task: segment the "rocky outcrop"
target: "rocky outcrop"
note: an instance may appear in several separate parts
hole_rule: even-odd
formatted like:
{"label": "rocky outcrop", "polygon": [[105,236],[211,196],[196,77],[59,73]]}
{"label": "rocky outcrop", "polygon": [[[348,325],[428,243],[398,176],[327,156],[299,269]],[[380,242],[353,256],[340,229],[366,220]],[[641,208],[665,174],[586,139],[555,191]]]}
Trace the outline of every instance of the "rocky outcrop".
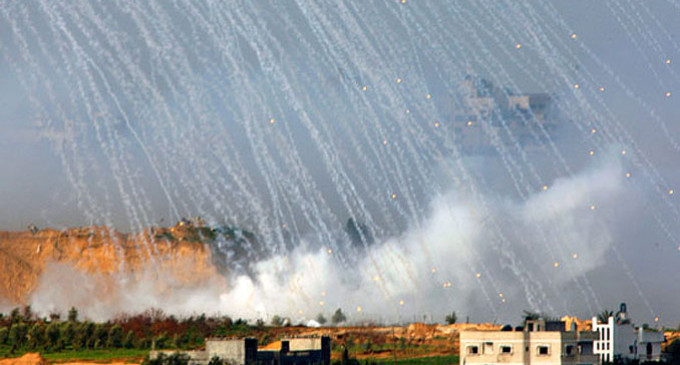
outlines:
{"label": "rocky outcrop", "polygon": [[0,300],[12,305],[26,304],[29,297],[39,284],[40,279],[50,265],[55,264],[67,265],[79,272],[90,275],[94,274],[99,278],[98,285],[106,285],[107,280],[123,277],[133,281],[143,275],[148,275],[149,268],[163,275],[170,275],[173,283],[189,286],[205,282],[219,273],[214,264],[209,243],[213,237],[210,229],[179,224],[169,228],[150,228],[139,234],[125,234],[106,227],[87,227],[62,230],[46,229],[34,232],[0,232],[0,265],[3,269],[0,273]]}

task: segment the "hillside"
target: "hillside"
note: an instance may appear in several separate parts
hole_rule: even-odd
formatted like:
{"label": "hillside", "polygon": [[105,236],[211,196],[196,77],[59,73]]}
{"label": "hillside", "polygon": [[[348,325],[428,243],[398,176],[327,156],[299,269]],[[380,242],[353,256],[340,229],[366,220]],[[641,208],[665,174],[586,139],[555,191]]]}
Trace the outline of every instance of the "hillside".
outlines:
{"label": "hillside", "polygon": [[[164,228],[150,228],[139,234],[125,234],[106,227],[86,227],[62,230],[47,229],[36,231],[11,232],[0,231],[0,276],[0,303],[11,306],[26,304],[30,297],[39,286],[47,272],[53,278],[65,271],[71,272],[69,279],[73,278],[72,272],[94,280],[99,290],[92,294],[99,295],[111,294],[104,289],[110,288],[122,278],[133,282],[146,275],[163,276],[165,285],[190,286],[221,279],[223,275],[215,275],[225,269],[215,265],[209,243],[215,239],[214,230],[182,222],[174,227]],[[79,283],[63,282],[64,288]]]}

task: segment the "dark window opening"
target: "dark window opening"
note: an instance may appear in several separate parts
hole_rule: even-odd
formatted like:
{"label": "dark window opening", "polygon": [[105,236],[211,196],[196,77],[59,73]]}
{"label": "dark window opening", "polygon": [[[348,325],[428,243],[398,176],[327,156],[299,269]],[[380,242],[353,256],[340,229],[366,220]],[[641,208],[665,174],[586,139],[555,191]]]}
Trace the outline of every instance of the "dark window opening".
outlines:
{"label": "dark window opening", "polygon": [[549,347],[547,346],[538,346],[538,354],[541,355],[549,355]]}

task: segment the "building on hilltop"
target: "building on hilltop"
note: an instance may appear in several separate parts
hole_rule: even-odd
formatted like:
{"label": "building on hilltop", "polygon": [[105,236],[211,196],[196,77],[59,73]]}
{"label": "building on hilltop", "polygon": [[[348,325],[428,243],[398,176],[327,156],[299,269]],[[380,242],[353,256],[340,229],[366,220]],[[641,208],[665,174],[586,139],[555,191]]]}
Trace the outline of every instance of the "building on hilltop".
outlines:
{"label": "building on hilltop", "polygon": [[595,353],[600,356],[601,362],[626,362],[635,360],[644,361],[661,361],[661,345],[665,340],[664,333],[655,331],[634,326],[631,321],[628,315],[625,303],[621,303],[620,309],[615,316],[609,316],[606,323],[599,323],[596,317],[592,317],[593,331],[597,333],[598,337],[594,345]]}
{"label": "building on hilltop", "polygon": [[528,148],[545,144],[545,138],[556,128],[557,110],[553,96],[543,93],[534,93],[518,94],[511,91],[494,86],[492,82],[477,76],[467,75],[461,83],[460,88],[461,96],[454,107],[453,119],[454,127],[454,142],[464,153],[483,154],[494,153],[502,145],[510,145]]}
{"label": "building on hilltop", "polygon": [[259,349],[257,339],[251,338],[235,339],[213,338],[205,338],[205,350],[199,351],[177,351],[173,350],[155,351],[150,352],[149,359],[157,359],[161,354],[168,356],[177,353],[188,356],[190,365],[206,365],[214,358],[218,358],[223,364],[238,365],[258,364],[263,365],[287,365],[291,364],[302,365],[326,365],[330,364],[331,347],[330,336],[310,337],[286,338],[282,339],[275,348]]}
{"label": "building on hilltop", "polygon": [[498,331],[461,331],[460,336],[460,365],[488,364],[534,364],[538,365],[563,364],[599,364],[599,357],[593,353],[593,343],[597,337],[595,333],[588,331],[581,332],[569,329],[564,322],[539,318],[525,321],[524,327],[519,327],[514,330]]}

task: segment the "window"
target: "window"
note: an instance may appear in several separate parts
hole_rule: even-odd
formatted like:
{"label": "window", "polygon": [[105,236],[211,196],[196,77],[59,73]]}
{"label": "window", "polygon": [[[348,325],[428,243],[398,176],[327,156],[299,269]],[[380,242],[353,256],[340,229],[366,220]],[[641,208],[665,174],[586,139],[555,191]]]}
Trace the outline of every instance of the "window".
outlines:
{"label": "window", "polygon": [[484,350],[483,353],[486,354],[493,354],[493,342],[485,342],[483,348],[484,346]]}
{"label": "window", "polygon": [[537,354],[540,355],[548,355],[550,354],[548,345],[540,345],[538,346],[537,347]]}
{"label": "window", "polygon": [[467,347],[467,354],[470,355],[475,355],[479,354],[479,350],[478,346],[474,345],[470,345],[468,346]]}
{"label": "window", "polygon": [[629,346],[629,352],[630,354],[634,354],[634,348],[631,344],[631,346]]}
{"label": "window", "polygon": [[573,356],[575,353],[574,349],[574,345],[566,345],[565,348],[565,352],[567,356]]}
{"label": "window", "polygon": [[503,354],[512,354],[512,346],[508,345],[501,345],[500,348],[500,353]]}

